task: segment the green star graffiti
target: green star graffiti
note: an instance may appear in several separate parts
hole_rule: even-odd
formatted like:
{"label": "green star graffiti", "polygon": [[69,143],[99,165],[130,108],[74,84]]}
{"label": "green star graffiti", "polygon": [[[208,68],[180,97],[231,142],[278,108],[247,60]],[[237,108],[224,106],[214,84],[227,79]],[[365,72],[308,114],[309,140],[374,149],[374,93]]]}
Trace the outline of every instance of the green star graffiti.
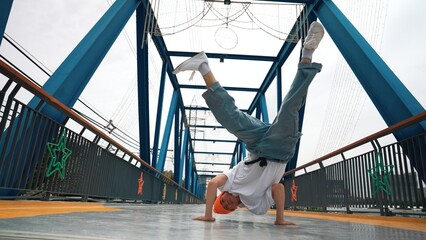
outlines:
{"label": "green star graffiti", "polygon": [[381,153],[377,151],[375,162],[375,166],[372,168],[368,170],[368,173],[371,177],[373,181],[373,185],[372,192],[373,195],[376,195],[379,190],[380,190],[384,191],[387,195],[391,195],[393,193],[392,192],[389,181],[389,176],[392,171],[394,166],[392,165],[384,165]]}
{"label": "green star graffiti", "polygon": [[56,144],[48,142],[47,145],[48,150],[50,158],[51,159],[47,168],[46,173],[46,177],[50,177],[53,173],[58,172],[59,175],[62,180],[65,178],[65,165],[67,160],[72,153],[72,151],[66,147],[66,135],[65,131],[62,131],[59,141]]}

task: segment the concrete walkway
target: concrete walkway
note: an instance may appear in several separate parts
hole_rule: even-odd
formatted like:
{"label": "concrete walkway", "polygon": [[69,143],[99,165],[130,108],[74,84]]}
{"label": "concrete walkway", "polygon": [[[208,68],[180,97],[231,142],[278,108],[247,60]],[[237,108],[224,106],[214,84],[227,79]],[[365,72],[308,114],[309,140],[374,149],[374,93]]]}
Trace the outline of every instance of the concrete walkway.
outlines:
{"label": "concrete walkway", "polygon": [[256,216],[243,209],[239,209],[234,213],[227,215],[216,215],[216,222],[212,223],[190,220],[194,217],[204,213],[204,205],[168,205],[122,204],[78,203],[58,202],[15,201],[0,201],[0,239],[155,239],[271,239],[331,239],[335,240],[342,239],[411,239],[426,239],[426,219],[387,217],[369,217],[357,215],[331,214],[318,214],[286,211],[286,220],[295,222],[296,226],[274,226],[274,210],[263,216]]}

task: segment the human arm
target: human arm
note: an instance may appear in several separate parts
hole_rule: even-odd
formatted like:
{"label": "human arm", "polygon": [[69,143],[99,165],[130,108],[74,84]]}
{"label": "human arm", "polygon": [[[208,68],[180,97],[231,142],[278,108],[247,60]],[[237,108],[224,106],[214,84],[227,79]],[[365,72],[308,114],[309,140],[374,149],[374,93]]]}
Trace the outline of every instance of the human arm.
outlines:
{"label": "human arm", "polygon": [[284,220],[284,210],[285,196],[284,185],[283,185],[279,183],[276,183],[272,184],[272,196],[275,202],[276,208],[276,216],[275,225],[294,225],[294,223],[290,222]]}
{"label": "human arm", "polygon": [[200,217],[193,218],[193,220],[208,221],[215,221],[215,219],[213,216],[212,210],[214,202],[216,198],[217,189],[225,184],[228,179],[226,175],[224,174],[220,174],[215,177],[208,183],[206,197],[206,201],[205,212],[204,216],[198,216]]}

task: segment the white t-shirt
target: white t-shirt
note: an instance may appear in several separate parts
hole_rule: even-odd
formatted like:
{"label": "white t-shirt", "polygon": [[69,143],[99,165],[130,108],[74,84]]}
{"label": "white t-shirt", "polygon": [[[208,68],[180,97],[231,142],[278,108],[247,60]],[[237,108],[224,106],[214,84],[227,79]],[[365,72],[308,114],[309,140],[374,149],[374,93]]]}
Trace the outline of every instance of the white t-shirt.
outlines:
{"label": "white t-shirt", "polygon": [[231,193],[238,194],[242,203],[247,207],[249,211],[257,215],[262,215],[266,213],[274,203],[272,196],[272,183],[279,183],[285,171],[286,164],[270,161],[267,162],[267,166],[261,167],[259,166],[259,162],[253,164],[247,165],[244,164],[245,161],[252,161],[259,157],[249,152],[245,159],[232,168],[224,172],[228,179],[226,183],[218,189],[221,191],[227,191]]}

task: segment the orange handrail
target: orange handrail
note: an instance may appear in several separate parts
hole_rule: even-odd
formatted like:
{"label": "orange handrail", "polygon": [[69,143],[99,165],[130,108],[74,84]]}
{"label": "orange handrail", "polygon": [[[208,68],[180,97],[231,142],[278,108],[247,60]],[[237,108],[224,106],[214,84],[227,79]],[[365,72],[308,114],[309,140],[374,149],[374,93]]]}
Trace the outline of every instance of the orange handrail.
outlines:
{"label": "orange handrail", "polygon": [[[47,103],[51,105],[75,121],[99,136],[130,156],[138,161],[146,167],[151,170],[172,182],[174,184],[180,187],[175,181],[169,178],[159,171],[148,164],[138,156],[107,135],[96,127],[83,118],[71,109],[65,105],[57,99],[34,83],[25,76],[0,59],[0,72],[4,75],[23,87],[27,90]],[[187,189],[183,188],[184,189],[189,192]]]}

